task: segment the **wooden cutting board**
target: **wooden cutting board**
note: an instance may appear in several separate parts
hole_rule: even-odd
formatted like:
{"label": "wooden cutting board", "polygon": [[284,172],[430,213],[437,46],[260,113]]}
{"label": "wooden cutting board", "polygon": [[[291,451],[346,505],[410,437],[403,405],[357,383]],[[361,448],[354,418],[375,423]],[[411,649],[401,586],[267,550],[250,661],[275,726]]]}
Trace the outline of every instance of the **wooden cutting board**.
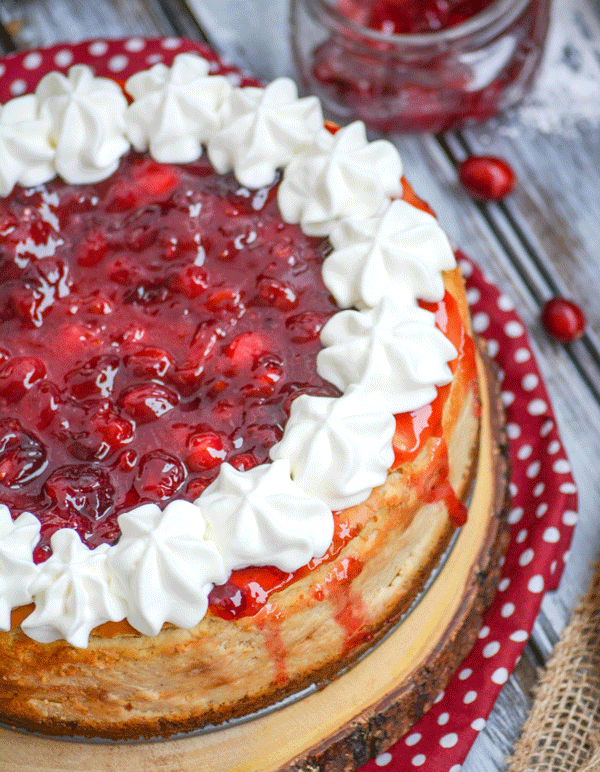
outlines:
{"label": "wooden cutting board", "polygon": [[482,404],[482,426],[477,475],[466,525],[462,528],[446,561],[416,606],[378,646],[352,668],[324,688],[259,717],[207,733],[144,743],[111,743],[52,739],[0,728],[0,772],[176,772],[266,772],[304,770],[315,772],[350,772],[401,738],[431,702],[423,704],[421,685],[427,682],[426,694],[436,696],[474,643],[484,609],[490,604],[499,577],[500,561],[509,537],[506,525],[507,492],[509,475],[499,393],[489,366],[479,362]]}

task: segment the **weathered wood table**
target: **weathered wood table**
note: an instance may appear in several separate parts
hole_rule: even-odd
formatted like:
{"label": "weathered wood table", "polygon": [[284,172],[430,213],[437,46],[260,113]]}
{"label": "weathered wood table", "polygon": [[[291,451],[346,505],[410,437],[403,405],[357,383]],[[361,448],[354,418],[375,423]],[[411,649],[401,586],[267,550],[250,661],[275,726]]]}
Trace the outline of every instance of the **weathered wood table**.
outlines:
{"label": "weathered wood table", "polygon": [[[518,118],[439,136],[402,136],[395,139],[417,192],[431,203],[451,238],[479,263],[501,290],[511,297],[528,329],[555,411],[562,437],[579,489],[579,520],[559,591],[546,595],[529,644],[463,766],[463,772],[503,769],[531,702],[530,690],[538,667],[543,664],[567,620],[574,603],[585,588],[600,547],[600,113],[600,81],[592,77],[577,98],[589,99],[588,120],[566,127],[538,126]],[[286,0],[51,0],[3,0],[0,6],[0,53],[98,37],[179,35],[209,42],[215,49],[261,78],[294,73],[288,41],[288,8]],[[456,165],[471,153],[492,153],[508,160],[520,181],[515,192],[502,204],[475,204],[458,185]],[[555,44],[572,66],[575,76],[583,58],[600,63],[600,7],[595,0],[579,0],[568,6],[573,26],[555,32]],[[566,347],[551,341],[538,321],[542,304],[557,293],[570,297],[583,307],[590,323],[584,338]],[[568,37],[576,29],[577,41]]]}

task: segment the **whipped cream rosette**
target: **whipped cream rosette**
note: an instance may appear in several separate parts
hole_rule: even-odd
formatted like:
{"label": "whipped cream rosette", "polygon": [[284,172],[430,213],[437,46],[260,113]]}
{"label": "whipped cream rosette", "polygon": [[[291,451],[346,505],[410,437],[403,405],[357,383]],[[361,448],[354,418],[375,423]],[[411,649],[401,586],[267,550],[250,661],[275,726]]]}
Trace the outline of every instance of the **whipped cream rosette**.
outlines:
{"label": "whipped cream rosette", "polygon": [[[433,315],[417,306],[416,299],[440,301],[445,291],[441,272],[456,266],[450,245],[433,217],[400,200],[402,164],[396,148],[387,140],[368,141],[363,123],[355,122],[333,133],[324,128],[320,105],[314,97],[298,98],[295,84],[283,77],[265,88],[233,88],[199,56],[182,53],[170,68],[160,64],[127,80],[131,106],[116,82],[94,76],[89,67],[74,65],[66,76],[54,72],[44,77],[33,95],[13,100],[0,108],[0,194],[7,195],[15,184],[40,184],[57,173],[70,183],[85,183],[109,178],[131,145],[160,161],[178,163],[197,159],[205,151],[219,173],[231,171],[245,188],[261,188],[282,173],[277,200],[283,221],[298,224],[306,235],[329,237],[333,249],[323,263],[323,279],[339,306],[357,308],[335,314],[323,330],[317,371],[344,392],[340,398],[301,395],[294,400],[282,438],[270,450],[272,462],[241,472],[224,463],[217,477],[194,503],[177,499],[164,508],[145,504],[119,516],[120,540],[89,550],[74,531],[62,527],[50,539],[54,554],[37,567],[31,559],[40,527],[25,513],[11,525],[7,508],[0,509],[0,627],[12,608],[33,599],[37,607],[21,625],[26,634],[42,642],[63,638],[75,646],[87,646],[90,631],[103,621],[127,618],[139,632],[155,636],[166,621],[184,628],[196,626],[206,612],[212,586],[224,583],[232,569],[253,565],[274,565],[291,572],[326,552],[333,535],[333,511],[360,504],[384,481],[393,462],[394,412],[415,410],[435,398],[436,388],[452,379],[448,364],[457,353],[435,324]],[[17,565],[23,590],[18,592],[11,578]]]}
{"label": "whipped cream rosette", "polygon": [[254,565],[273,565],[284,571],[293,571],[305,564],[313,557],[324,555],[333,537],[333,522],[330,508],[320,499],[312,497],[291,480],[289,460],[284,459],[243,472],[224,463],[216,480],[208,486],[196,502],[208,524],[208,535],[215,542],[229,570]]}
{"label": "whipped cream rosette", "polygon": [[45,643],[63,638],[74,646],[86,647],[92,629],[103,622],[122,620],[125,614],[124,604],[114,585],[114,580],[109,571],[107,562],[109,545],[103,544],[92,550],[81,542],[79,535],[74,530],[65,528],[57,531],[51,536],[52,555],[39,566],[39,573],[31,584],[30,591],[36,608],[21,624],[23,631],[33,639]]}
{"label": "whipped cream rosette", "polygon": [[393,200],[382,215],[347,218],[336,224],[328,235],[334,248],[323,263],[323,281],[341,307],[367,308],[375,306],[386,296],[391,296],[400,304],[409,304],[418,299],[433,302],[441,300],[444,294],[442,271],[456,267],[455,256],[445,234],[433,216],[401,200]]}
{"label": "whipped cream rosette", "polygon": [[32,583],[39,573],[39,569],[33,561],[33,550],[39,538],[40,530],[40,521],[31,514],[24,512],[13,521],[8,508],[4,505],[0,505],[0,630],[9,630],[11,626],[11,608],[30,603],[32,599],[30,588]]}
{"label": "whipped cream rosette", "polygon": [[316,96],[299,99],[296,84],[288,78],[278,78],[264,88],[251,87],[239,88],[233,91],[222,112],[222,127],[210,139],[207,150],[209,158],[215,169],[221,174],[232,170],[240,183],[250,188],[260,188],[273,182],[277,170],[310,145],[314,134],[323,127],[323,118],[320,104]]}
{"label": "whipped cream rosette", "polygon": [[40,116],[51,121],[50,138],[56,150],[54,161],[56,170],[65,180],[74,184],[92,182],[107,178],[116,170],[121,156],[129,150],[130,145],[124,135],[124,119],[127,102],[118,84],[106,78],[96,78],[88,66],[74,65],[66,76],[54,71],[42,78],[35,92]]}
{"label": "whipped cream rosette", "polygon": [[304,233],[316,236],[329,236],[333,226],[342,219],[355,216],[366,217],[382,212],[389,203],[390,197],[400,195],[402,166],[398,152],[392,144],[385,140],[367,141],[365,126],[360,122],[354,122],[333,134],[323,127],[317,132],[311,145],[292,159],[285,169],[278,195],[279,207],[284,221],[300,224]]}
{"label": "whipped cream rosette", "polygon": [[127,619],[133,627],[148,635],[156,635],[166,621],[185,628],[192,628],[202,619],[208,606],[208,595],[214,584],[223,583],[229,574],[214,544],[205,538],[206,522],[192,503],[182,500],[170,503],[163,511],[155,504],[143,505],[118,517],[122,535],[109,556],[111,570],[126,601]]}
{"label": "whipped cream rosette", "polygon": [[222,108],[230,96],[231,87],[225,76],[209,75],[211,65],[204,59],[192,54],[179,54],[170,68],[159,62],[149,70],[138,73],[127,80],[125,89],[135,99],[127,110],[125,118],[127,135],[136,150],[141,151],[148,149],[155,160],[166,163],[188,163],[202,156],[203,144],[220,128]]}
{"label": "whipped cream rosette", "polygon": [[[344,311],[337,314],[325,325],[321,333],[321,341],[325,347],[317,356],[317,369],[320,375],[336,385],[343,392],[356,385],[360,391],[365,404],[376,410],[386,410],[395,413],[408,412],[431,402],[437,394],[436,386],[452,381],[452,373],[447,363],[457,356],[457,350],[435,325],[434,315],[416,305],[399,306],[387,296],[376,307],[367,311]],[[427,350],[432,356],[424,357],[423,350]]]}
{"label": "whipped cream rosette", "polygon": [[13,99],[0,108],[0,157],[3,161],[0,165],[0,196],[8,196],[16,183],[25,186],[35,186],[43,183],[55,176],[54,162],[55,150],[50,141],[51,120],[47,117],[40,118],[38,112],[38,103],[34,95],[26,95]]}

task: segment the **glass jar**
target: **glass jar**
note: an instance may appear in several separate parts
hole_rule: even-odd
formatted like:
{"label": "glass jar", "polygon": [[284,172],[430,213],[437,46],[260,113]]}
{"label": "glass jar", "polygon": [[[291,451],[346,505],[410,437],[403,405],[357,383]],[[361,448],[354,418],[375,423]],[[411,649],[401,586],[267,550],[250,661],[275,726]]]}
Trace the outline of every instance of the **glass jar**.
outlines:
{"label": "glass jar", "polygon": [[485,120],[518,103],[529,88],[540,60],[549,20],[549,0],[490,0],[481,11],[452,26],[429,32],[392,34],[367,27],[368,8],[373,9],[376,0],[292,0],[292,46],[299,77],[308,91],[319,96],[328,115],[342,123],[361,118],[371,129],[385,133],[405,131],[443,131],[469,120]]}

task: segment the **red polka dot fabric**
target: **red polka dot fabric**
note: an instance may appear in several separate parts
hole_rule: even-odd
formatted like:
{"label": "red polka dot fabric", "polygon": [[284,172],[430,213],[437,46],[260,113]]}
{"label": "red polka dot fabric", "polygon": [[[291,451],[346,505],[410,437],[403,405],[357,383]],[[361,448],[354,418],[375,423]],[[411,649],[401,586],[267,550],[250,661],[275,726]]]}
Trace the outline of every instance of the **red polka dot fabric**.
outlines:
{"label": "red polka dot fabric", "polygon": [[[471,260],[460,254],[460,263],[466,281],[475,332],[487,340],[489,352],[500,369],[510,448],[512,505],[509,517],[512,534],[497,595],[486,615],[476,644],[430,711],[395,745],[362,767],[360,772],[373,772],[385,768],[390,772],[404,772],[421,768],[431,772],[458,772],[478,732],[482,731],[498,694],[511,673],[529,637],[545,591],[557,588],[577,518],[577,493],[568,459],[561,443],[551,405],[523,325],[509,298],[501,293]],[[72,64],[83,63],[91,65],[97,74],[124,82],[131,74],[161,61],[169,65],[178,53],[195,50],[214,63],[214,72],[226,74],[234,85],[255,85],[257,81],[222,62],[206,46],[178,38],[144,39],[135,37],[122,40],[97,40],[8,55],[0,63],[0,102],[33,91],[42,76],[53,69],[66,72]]]}

